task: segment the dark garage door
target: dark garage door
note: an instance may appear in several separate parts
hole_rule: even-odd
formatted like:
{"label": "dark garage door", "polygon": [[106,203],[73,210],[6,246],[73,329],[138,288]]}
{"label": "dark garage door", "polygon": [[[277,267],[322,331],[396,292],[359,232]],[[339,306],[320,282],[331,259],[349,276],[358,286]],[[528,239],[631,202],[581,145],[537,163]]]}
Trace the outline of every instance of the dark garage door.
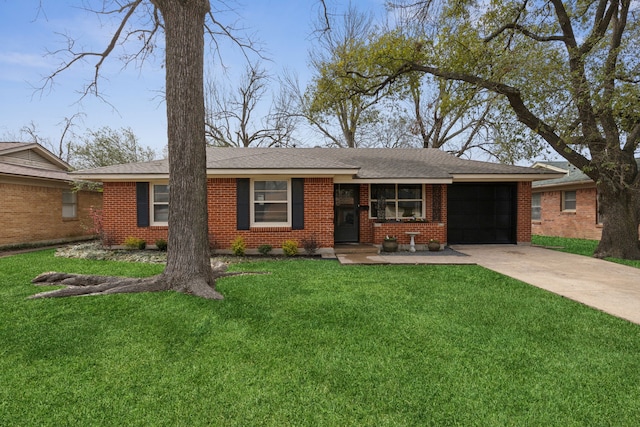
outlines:
{"label": "dark garage door", "polygon": [[468,244],[507,243],[516,243],[517,221],[516,223],[517,188],[515,183],[458,183],[448,187],[447,219],[448,227],[448,243]]}

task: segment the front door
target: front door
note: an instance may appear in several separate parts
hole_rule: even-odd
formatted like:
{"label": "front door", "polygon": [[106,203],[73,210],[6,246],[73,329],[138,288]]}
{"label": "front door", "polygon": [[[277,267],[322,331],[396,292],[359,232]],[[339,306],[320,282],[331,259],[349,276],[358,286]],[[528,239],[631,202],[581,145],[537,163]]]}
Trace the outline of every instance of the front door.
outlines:
{"label": "front door", "polygon": [[349,184],[335,184],[334,189],[334,239],[336,243],[347,243],[359,241],[359,222],[358,213],[359,191],[359,185]]}

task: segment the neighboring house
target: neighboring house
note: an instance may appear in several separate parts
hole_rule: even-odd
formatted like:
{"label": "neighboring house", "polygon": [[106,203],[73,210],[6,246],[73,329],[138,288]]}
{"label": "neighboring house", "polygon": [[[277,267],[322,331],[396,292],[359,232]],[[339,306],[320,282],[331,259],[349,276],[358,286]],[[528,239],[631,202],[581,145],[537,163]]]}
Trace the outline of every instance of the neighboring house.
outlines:
{"label": "neighboring house", "polygon": [[532,190],[532,234],[600,240],[602,231],[602,224],[598,215],[597,192],[595,182],[577,168],[566,161],[556,161],[554,162],[539,162],[533,165],[534,168],[562,173],[562,177],[534,182]]}
{"label": "neighboring house", "polygon": [[102,208],[102,194],[94,191],[75,191],[72,185],[74,178],[69,175],[69,165],[38,144],[28,143],[0,142],[0,247],[4,247],[28,244],[51,243],[77,239],[88,236],[87,227],[90,223],[88,207]]}
{"label": "neighboring house", "polygon": [[[207,148],[209,224],[210,239],[218,248],[227,249],[235,238],[242,236],[250,249],[267,244],[279,249],[286,239],[299,241],[315,238],[322,249],[329,250],[339,243],[381,243],[385,236],[396,236],[402,246],[409,243],[407,232],[421,232],[416,238],[417,245],[424,245],[432,238],[444,243],[531,243],[531,181],[561,176],[554,171],[460,159],[437,149],[225,148]],[[161,237],[166,240],[169,196],[167,160],[120,165],[75,172],[78,178],[104,182],[104,230],[120,245],[129,236],[141,238],[151,244]],[[377,216],[386,216],[384,222]]]}

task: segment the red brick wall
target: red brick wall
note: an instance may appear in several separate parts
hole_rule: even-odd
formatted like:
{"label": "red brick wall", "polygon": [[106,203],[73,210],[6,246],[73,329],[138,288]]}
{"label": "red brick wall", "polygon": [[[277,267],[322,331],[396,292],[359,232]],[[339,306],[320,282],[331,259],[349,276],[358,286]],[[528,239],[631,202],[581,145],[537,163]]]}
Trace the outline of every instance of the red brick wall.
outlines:
{"label": "red brick wall", "polygon": [[532,222],[532,232],[537,235],[558,236],[562,237],[592,239],[597,240],[601,239],[602,226],[597,223],[596,187],[576,189],[576,208],[575,212],[563,212],[561,208],[562,198],[562,190],[550,191],[541,192],[541,220]]}
{"label": "red brick wall", "polygon": [[516,243],[530,243],[532,230],[531,227],[531,182],[518,182],[517,189],[517,222]]}
{"label": "red brick wall", "polygon": [[209,227],[216,245],[221,249],[226,249],[230,247],[233,240],[239,236],[244,238],[248,248],[255,248],[266,243],[274,248],[281,248],[284,241],[292,239],[297,241],[300,248],[302,239],[309,239],[313,235],[321,248],[330,248],[334,246],[333,237],[333,182],[331,178],[305,178],[304,187],[304,230],[294,230],[284,227],[257,227],[250,230],[237,230],[236,215],[236,181],[235,178],[209,179],[208,185],[209,201]]}
{"label": "red brick wall", "polygon": [[[441,186],[441,196],[440,211],[441,221],[420,223],[418,222],[398,222],[376,223],[374,219],[369,218],[370,214],[369,210],[360,212],[360,242],[365,243],[381,244],[385,236],[390,235],[397,236],[399,244],[409,244],[410,238],[405,232],[410,231],[418,231],[422,234],[415,236],[415,244],[424,244],[428,243],[429,239],[436,239],[445,244],[447,238],[446,221],[446,202],[447,198],[446,185],[435,184],[425,186],[425,212],[427,221],[433,221],[432,214],[432,190],[435,185]],[[369,206],[369,184],[362,184],[360,187],[360,205]]]}
{"label": "red brick wall", "polygon": [[103,222],[106,234],[117,245],[122,245],[124,241],[127,237],[134,237],[143,239],[150,245],[154,244],[157,239],[167,239],[168,235],[168,226],[137,227],[136,190],[136,182],[117,182],[115,183],[104,183],[104,199]]}
{"label": "red brick wall", "polygon": [[86,236],[90,234],[87,230],[91,224],[88,213],[88,209],[93,206],[99,209],[102,205],[102,196],[100,192],[81,191],[77,193],[77,219],[62,219],[62,191],[72,189],[68,184],[64,183],[41,186],[34,182],[33,184],[23,183],[0,183],[0,246],[49,241]]}
{"label": "red brick wall", "polygon": [[[242,236],[250,249],[266,244],[280,249],[285,240],[293,239],[299,242],[314,235],[322,248],[331,248],[334,244],[333,182],[331,178],[306,178],[304,190],[305,218],[305,230],[295,230],[283,227],[253,228],[249,230],[237,230],[236,217],[236,178],[215,178],[208,180],[208,192],[209,228],[212,241],[218,249],[228,249],[235,238]],[[136,223],[136,186],[134,182],[104,183],[105,229],[115,240],[116,244],[122,244],[125,238],[131,236],[145,239],[148,244],[153,244],[157,238],[167,238],[168,227],[151,227],[137,228]],[[380,244],[385,235],[397,235],[400,244],[409,244],[409,238],[405,231],[420,231],[420,235],[416,236],[416,244],[425,244],[430,239],[437,239],[444,243],[447,241],[447,185],[440,185],[441,189],[440,221],[422,223],[392,223],[376,224],[369,216],[369,210],[360,210],[360,242]],[[520,182],[518,186],[517,217],[517,241],[521,243],[530,242],[531,234],[531,182]],[[432,185],[427,185],[425,190],[426,194],[425,207],[427,220],[432,221]],[[360,206],[369,206],[369,185],[364,184],[360,185]]]}
{"label": "red brick wall", "polygon": [[[244,238],[248,248],[252,249],[264,244],[270,245],[274,248],[281,248],[284,241],[291,239],[298,241],[300,248],[302,239],[309,239],[313,235],[323,249],[333,247],[333,183],[331,178],[305,178],[304,203],[305,208],[304,219],[305,230],[294,230],[284,227],[253,228],[249,230],[237,230],[236,213],[236,178],[214,178],[208,180],[208,204],[210,239],[217,249],[229,249],[233,240],[240,236]],[[149,245],[159,238],[167,239],[169,228],[156,226],[140,228],[136,226],[136,185],[133,181],[123,183],[105,183],[105,229],[114,236],[116,244],[122,244],[125,238],[131,236],[145,239]]]}

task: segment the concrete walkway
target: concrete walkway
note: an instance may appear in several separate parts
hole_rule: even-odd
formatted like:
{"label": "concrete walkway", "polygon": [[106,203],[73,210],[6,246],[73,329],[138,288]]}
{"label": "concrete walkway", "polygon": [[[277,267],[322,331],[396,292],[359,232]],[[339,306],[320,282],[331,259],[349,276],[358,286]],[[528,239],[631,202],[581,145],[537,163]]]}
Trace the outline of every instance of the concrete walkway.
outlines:
{"label": "concrete walkway", "polygon": [[579,302],[618,317],[640,324],[640,269],[635,268],[589,257],[570,254],[534,246],[517,245],[453,245],[451,249],[468,256],[451,255],[447,256],[439,255],[372,255],[360,254],[338,255],[339,262],[349,264],[365,263],[408,264],[476,264],[494,271]]}

